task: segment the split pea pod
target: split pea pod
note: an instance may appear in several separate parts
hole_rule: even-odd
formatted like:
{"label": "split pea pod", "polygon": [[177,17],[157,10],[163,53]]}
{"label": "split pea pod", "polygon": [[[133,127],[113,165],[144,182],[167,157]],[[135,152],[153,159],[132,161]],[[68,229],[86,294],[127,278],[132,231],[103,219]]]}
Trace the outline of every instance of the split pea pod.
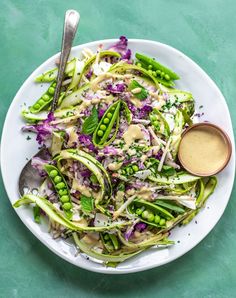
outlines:
{"label": "split pea pod", "polygon": [[53,82],[47,90],[30,108],[30,112],[36,114],[45,109],[53,99],[53,96],[55,92],[56,82]]}
{"label": "split pea pod", "polygon": [[[104,114],[97,127],[93,134],[93,141],[94,145],[101,148],[109,144],[115,139],[119,126],[119,115],[121,103],[121,101],[119,100],[110,106]],[[115,125],[115,131],[110,139],[109,138],[114,125]]]}
{"label": "split pea pod", "polygon": [[141,199],[139,199],[133,201],[128,208],[130,212],[134,214],[138,217],[144,222],[150,225],[162,228],[166,226],[166,221],[167,221],[174,218],[174,216],[168,211],[161,207]]}
{"label": "split pea pod", "polygon": [[178,80],[179,78],[179,76],[174,72],[172,70],[161,64],[155,60],[147,56],[137,53],[136,52],[135,57],[142,63],[148,65],[148,69],[156,72],[156,74],[167,81],[174,80]]}
{"label": "split pea pod", "polygon": [[44,166],[44,168],[53,185],[56,190],[60,201],[62,205],[62,208],[65,214],[68,219],[71,219],[72,215],[72,211],[71,210],[72,206],[71,199],[68,187],[66,182],[63,176],[58,169],[58,168],[52,165],[48,165],[48,164]]}

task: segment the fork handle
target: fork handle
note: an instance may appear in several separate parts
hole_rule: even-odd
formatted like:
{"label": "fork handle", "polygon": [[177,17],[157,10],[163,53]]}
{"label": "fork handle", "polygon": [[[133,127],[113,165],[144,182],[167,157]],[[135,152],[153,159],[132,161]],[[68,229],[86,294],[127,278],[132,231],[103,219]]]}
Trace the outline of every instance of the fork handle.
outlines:
{"label": "fork handle", "polygon": [[64,76],[64,74],[66,66],[71,49],[75,34],[77,30],[78,25],[80,18],[80,16],[78,12],[74,10],[67,10],[65,14],[64,27],[62,41],[62,45],[60,59],[59,68],[57,76],[57,80],[56,84],[55,91],[51,107],[51,112],[54,112],[57,106],[59,95],[60,97],[60,92]]}

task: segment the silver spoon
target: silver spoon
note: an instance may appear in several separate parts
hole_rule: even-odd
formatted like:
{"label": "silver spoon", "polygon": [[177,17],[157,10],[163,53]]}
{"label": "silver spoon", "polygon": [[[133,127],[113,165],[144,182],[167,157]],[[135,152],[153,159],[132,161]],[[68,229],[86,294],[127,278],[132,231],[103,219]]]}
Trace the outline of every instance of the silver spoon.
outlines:
{"label": "silver spoon", "polygon": [[[75,34],[77,30],[78,25],[80,18],[80,16],[78,12],[74,10],[68,10],[65,14],[64,27],[60,59],[59,68],[57,77],[57,81],[54,95],[51,107],[51,112],[55,111],[60,93],[61,88],[67,61],[70,53]],[[21,172],[19,179],[19,184],[18,184],[20,195],[23,196],[26,192],[37,193],[42,182],[42,178],[36,169],[32,167],[31,163],[32,159],[30,159],[24,167]],[[47,154],[47,148],[43,148],[33,157],[38,157],[46,160]]]}

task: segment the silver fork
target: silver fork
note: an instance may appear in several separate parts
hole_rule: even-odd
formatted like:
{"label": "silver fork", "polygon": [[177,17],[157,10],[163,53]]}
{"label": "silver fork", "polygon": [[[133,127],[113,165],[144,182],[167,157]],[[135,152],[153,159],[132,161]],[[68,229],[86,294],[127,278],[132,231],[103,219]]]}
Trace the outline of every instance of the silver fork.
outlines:
{"label": "silver fork", "polygon": [[[75,34],[77,30],[78,25],[80,18],[80,16],[78,12],[74,10],[69,10],[65,12],[64,28],[63,33],[60,60],[56,86],[51,108],[52,113],[56,109],[59,96],[66,66],[71,49]],[[20,175],[18,184],[20,195],[22,196],[26,193],[32,193],[37,194],[40,186],[42,182],[42,178],[39,174],[37,170],[31,166],[32,157],[26,164],[22,170]],[[34,157],[38,157],[43,159],[47,159],[47,152],[46,148],[42,148]]]}

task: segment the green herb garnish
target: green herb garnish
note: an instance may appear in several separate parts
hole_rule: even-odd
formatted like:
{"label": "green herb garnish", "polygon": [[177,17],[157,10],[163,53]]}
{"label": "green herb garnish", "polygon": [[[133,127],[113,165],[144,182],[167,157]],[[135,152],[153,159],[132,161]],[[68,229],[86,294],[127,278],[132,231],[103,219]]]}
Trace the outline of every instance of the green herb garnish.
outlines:
{"label": "green herb garnish", "polygon": [[[141,85],[135,80],[132,80],[129,86],[129,91],[131,91],[133,95],[137,98],[141,100],[142,100],[146,99],[148,95],[148,91]],[[141,89],[141,91],[137,93],[133,93],[132,91],[136,89],[139,88]]]}
{"label": "green herb garnish", "polygon": [[88,135],[92,134],[95,130],[98,124],[98,113],[95,107],[93,107],[91,115],[85,119],[84,124],[83,122],[82,131],[83,133]]}

